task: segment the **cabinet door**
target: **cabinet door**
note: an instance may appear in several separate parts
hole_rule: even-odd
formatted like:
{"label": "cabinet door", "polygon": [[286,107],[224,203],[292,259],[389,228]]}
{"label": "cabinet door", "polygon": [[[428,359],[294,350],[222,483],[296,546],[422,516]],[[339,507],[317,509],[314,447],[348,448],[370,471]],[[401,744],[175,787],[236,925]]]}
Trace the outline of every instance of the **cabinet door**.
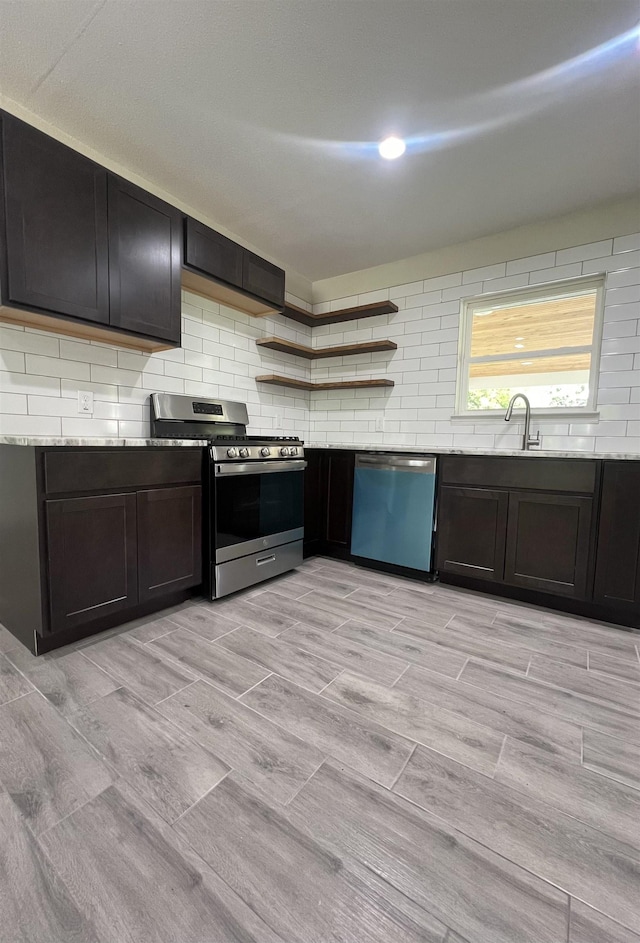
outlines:
{"label": "cabinet door", "polygon": [[51,630],[55,632],[73,627],[130,607],[137,603],[136,516],[135,494],[116,494],[46,501],[47,551],[49,570],[49,594]]}
{"label": "cabinet door", "polygon": [[355,456],[354,452],[329,452],[327,459],[326,539],[328,544],[332,544],[349,550],[351,538],[351,526]]}
{"label": "cabinet door", "polygon": [[605,462],[597,550],[594,601],[605,605],[634,610],[640,614],[640,462]]}
{"label": "cabinet door", "polygon": [[111,326],[180,345],[181,331],[180,286],[182,217],[179,211],[150,194],[122,179],[108,175],[110,320]]}
{"label": "cabinet door", "polygon": [[243,270],[242,285],[243,289],[264,300],[278,308],[282,309],[284,305],[285,275],[284,271],[271,263],[244,249],[243,260]]}
{"label": "cabinet door", "polygon": [[144,601],[200,584],[202,580],[201,486],[191,486],[144,491],[137,493],[139,599]]}
{"label": "cabinet door", "polygon": [[307,467],[304,472],[304,547],[307,556],[322,550],[326,532],[327,486],[328,465],[325,453],[319,450],[305,450],[305,457],[307,461]]}
{"label": "cabinet door", "polygon": [[109,318],[107,222],[107,172],[80,154],[33,128],[5,114],[2,119],[3,177],[6,213],[7,301],[13,304],[105,324]]}
{"label": "cabinet door", "polygon": [[243,268],[243,248],[231,240],[198,222],[188,217],[185,221],[185,264],[199,270],[206,275],[237,287],[242,288]]}
{"label": "cabinet door", "polygon": [[579,599],[585,599],[589,556],[592,507],[593,501],[588,497],[560,494],[544,494],[512,491],[509,496],[509,506],[504,581],[509,584]]}
{"label": "cabinet door", "polygon": [[508,493],[478,488],[464,488],[441,485],[438,498],[437,523],[437,566],[440,571],[489,581],[502,581],[503,577],[508,500]]}

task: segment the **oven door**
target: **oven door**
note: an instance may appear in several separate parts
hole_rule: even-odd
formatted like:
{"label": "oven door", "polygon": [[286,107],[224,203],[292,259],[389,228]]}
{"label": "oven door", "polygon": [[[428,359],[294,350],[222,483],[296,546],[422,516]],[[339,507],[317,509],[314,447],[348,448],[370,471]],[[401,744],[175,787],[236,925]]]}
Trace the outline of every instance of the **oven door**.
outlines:
{"label": "oven door", "polygon": [[302,539],[304,514],[303,501],[303,472],[307,463],[303,460],[238,463],[215,463],[213,467],[213,491],[214,497],[213,534],[214,564],[220,564],[260,551]]}

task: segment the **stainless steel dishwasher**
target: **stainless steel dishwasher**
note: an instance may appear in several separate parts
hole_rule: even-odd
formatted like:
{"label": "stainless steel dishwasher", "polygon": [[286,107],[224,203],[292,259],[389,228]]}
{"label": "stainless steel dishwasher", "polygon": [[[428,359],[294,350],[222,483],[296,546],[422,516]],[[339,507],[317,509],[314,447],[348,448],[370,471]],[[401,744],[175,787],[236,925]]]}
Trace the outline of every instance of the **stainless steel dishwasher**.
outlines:
{"label": "stainless steel dishwasher", "polygon": [[434,523],[436,464],[436,456],[416,456],[396,454],[358,454],[355,463],[351,550],[351,555],[427,572],[431,570],[432,543]]}

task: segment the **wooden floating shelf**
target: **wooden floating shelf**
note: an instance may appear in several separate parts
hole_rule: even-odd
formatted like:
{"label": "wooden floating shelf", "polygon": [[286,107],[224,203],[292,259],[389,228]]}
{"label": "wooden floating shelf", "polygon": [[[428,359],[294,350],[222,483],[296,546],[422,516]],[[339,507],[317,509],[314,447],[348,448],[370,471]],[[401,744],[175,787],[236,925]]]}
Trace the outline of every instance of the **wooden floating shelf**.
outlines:
{"label": "wooden floating shelf", "polygon": [[299,323],[312,327],[324,324],[330,324],[370,317],[397,312],[399,307],[390,301],[384,301],[334,311],[321,314],[312,314],[294,305],[285,303],[283,315]]}
{"label": "wooden floating shelf", "polygon": [[255,377],[257,382],[307,391],[334,390],[343,389],[393,387],[395,381],[383,379],[338,381],[316,382],[316,383],[278,375],[264,375]]}
{"label": "wooden floating shelf", "polygon": [[283,339],[275,337],[269,337],[255,341],[257,346],[302,357],[309,360],[329,358],[339,356],[349,356],[363,353],[396,350],[397,344],[389,340],[384,340],[321,348],[312,348]]}

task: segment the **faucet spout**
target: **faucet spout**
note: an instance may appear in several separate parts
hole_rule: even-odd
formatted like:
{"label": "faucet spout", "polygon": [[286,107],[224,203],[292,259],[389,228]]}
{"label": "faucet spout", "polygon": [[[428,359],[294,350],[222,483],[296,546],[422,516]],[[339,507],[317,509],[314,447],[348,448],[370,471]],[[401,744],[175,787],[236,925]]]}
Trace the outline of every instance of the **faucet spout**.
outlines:
{"label": "faucet spout", "polygon": [[532,446],[536,446],[540,444],[539,433],[534,438],[530,434],[531,406],[528,397],[522,393],[517,393],[512,396],[504,418],[506,422],[511,420],[515,402],[519,399],[523,401],[525,412],[525,416],[524,431],[522,439],[522,450],[529,450]]}

